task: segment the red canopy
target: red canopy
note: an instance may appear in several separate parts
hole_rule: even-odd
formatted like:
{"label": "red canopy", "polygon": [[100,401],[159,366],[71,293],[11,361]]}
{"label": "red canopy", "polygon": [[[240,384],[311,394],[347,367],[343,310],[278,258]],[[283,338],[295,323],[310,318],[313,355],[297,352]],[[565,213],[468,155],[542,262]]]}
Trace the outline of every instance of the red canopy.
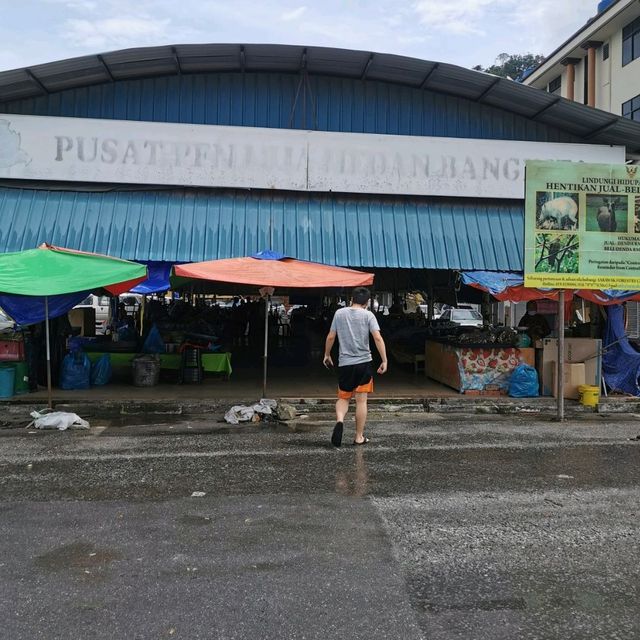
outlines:
{"label": "red canopy", "polygon": [[265,254],[258,254],[254,257],[232,258],[177,265],[174,268],[174,274],[180,277],[264,287],[285,288],[323,288],[367,286],[373,284],[374,275],[349,269],[283,257],[260,257]]}

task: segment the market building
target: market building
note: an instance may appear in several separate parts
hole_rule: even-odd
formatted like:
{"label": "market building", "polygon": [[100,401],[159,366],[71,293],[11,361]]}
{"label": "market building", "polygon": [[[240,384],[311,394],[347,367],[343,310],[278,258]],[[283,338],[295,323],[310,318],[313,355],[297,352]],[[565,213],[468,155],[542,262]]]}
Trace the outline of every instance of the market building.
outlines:
{"label": "market building", "polygon": [[370,52],[302,46],[203,44],[131,49],[0,72],[0,252],[29,250],[43,242],[143,262],[160,274],[176,263],[246,256],[268,249],[296,258],[374,272],[376,291],[395,296],[413,291],[427,292],[430,301],[454,299],[458,271],[522,271],[524,164],[527,159],[620,163],[640,152],[640,124],[515,82],[448,64]]}

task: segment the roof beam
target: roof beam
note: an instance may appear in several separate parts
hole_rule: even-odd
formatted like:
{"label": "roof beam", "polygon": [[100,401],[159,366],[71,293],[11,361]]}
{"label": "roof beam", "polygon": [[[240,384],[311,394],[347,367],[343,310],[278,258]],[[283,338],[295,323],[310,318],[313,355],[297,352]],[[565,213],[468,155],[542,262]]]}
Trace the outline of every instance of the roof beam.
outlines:
{"label": "roof beam", "polygon": [[560,102],[562,98],[558,95],[552,102],[541,109],[533,115],[531,117],[532,121],[537,119],[547,111],[556,105]]}
{"label": "roof beam", "polygon": [[609,130],[619,123],[619,119],[618,115],[615,118],[605,125],[584,136],[585,139],[589,140]]}
{"label": "roof beam", "polygon": [[104,60],[103,56],[101,54],[97,54],[96,57],[101,64],[105,71],[111,81],[111,82],[115,82],[115,79],[108,66]]}
{"label": "roof beam", "polygon": [[361,80],[365,80],[366,76],[374,58],[375,53],[371,53],[365,65],[361,74]]}
{"label": "roof beam", "polygon": [[480,102],[484,99],[486,95],[492,91],[501,80],[501,79],[502,78],[498,77],[476,98],[476,101]]}
{"label": "roof beam", "polygon": [[182,75],[182,70],[177,51],[175,46],[172,46],[171,49],[173,56],[174,62],[175,62],[178,75]]}
{"label": "roof beam", "polygon": [[25,72],[28,76],[40,89],[44,94],[48,95],[51,93],[50,92],[44,85],[33,73],[29,68],[24,68]]}
{"label": "roof beam", "polygon": [[421,84],[419,88],[422,89],[426,88],[428,82],[431,77],[439,67],[440,66],[438,62],[435,62],[433,67],[431,69],[427,74]]}

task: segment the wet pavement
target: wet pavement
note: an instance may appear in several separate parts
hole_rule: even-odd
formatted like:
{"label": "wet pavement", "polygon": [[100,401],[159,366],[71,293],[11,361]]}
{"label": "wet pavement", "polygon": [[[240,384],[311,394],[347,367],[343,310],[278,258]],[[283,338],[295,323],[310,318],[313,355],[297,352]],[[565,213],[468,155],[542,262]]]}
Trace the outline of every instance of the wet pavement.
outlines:
{"label": "wet pavement", "polygon": [[640,513],[640,421],[597,416],[561,425],[517,416],[424,416],[420,420],[370,425],[368,446],[333,449],[328,443],[330,429],[244,428],[234,431],[208,421],[130,419],[95,425],[87,432],[46,433],[12,429],[0,431],[0,595],[3,636],[14,639],[163,638],[250,639],[542,639],[640,638],[638,520]]}

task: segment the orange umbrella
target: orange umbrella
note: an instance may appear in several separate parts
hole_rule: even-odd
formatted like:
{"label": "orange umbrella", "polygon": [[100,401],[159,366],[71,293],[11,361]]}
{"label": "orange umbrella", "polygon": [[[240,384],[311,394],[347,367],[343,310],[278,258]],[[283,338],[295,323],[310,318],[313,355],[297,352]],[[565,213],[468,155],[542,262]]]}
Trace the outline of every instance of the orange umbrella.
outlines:
{"label": "orange umbrella", "polygon": [[[303,288],[337,288],[373,285],[374,275],[349,269],[293,259],[272,251],[263,251],[250,257],[215,260],[174,266],[174,276],[227,283],[249,285],[259,287],[296,289]],[[265,330],[263,362],[263,396],[266,396],[268,343],[268,312],[269,306],[268,299],[265,308]],[[268,293],[269,299],[273,290]]]}
{"label": "orange umbrella", "polygon": [[337,288],[373,285],[374,275],[349,269],[289,258],[274,252],[261,252],[252,257],[224,259],[178,265],[174,266],[174,274],[179,277],[191,278],[228,283],[251,285],[259,287],[267,286],[277,288]]}

